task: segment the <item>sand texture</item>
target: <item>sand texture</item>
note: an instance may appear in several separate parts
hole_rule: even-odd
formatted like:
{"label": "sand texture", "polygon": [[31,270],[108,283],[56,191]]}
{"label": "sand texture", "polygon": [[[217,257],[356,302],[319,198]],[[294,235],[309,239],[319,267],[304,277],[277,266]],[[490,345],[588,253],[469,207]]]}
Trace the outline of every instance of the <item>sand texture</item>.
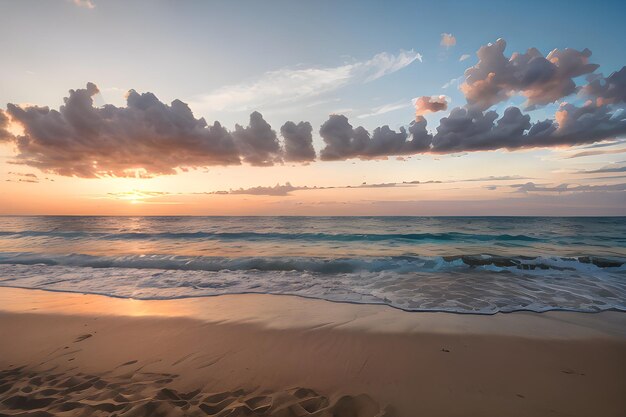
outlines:
{"label": "sand texture", "polygon": [[623,416],[626,409],[626,313],[612,312],[589,314],[554,312],[545,314],[521,313],[475,316],[440,313],[408,313],[385,307],[332,303],[286,296],[248,295],[165,301],[134,301],[98,296],[0,288],[0,415],[39,416],[80,416],[103,415],[132,416],[200,415],[219,416],[409,416]]}

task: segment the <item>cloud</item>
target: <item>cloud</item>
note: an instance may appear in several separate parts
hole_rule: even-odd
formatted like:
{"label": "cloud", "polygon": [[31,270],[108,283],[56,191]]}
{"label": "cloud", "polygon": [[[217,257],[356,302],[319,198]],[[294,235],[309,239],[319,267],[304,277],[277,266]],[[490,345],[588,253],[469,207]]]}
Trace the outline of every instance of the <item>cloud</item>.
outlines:
{"label": "cloud", "polygon": [[284,138],[285,150],[285,160],[291,162],[307,162],[314,161],[317,156],[312,144],[312,125],[308,122],[301,122],[296,125],[295,123],[288,121],[281,128],[281,134]]}
{"label": "cloud", "polygon": [[495,111],[481,112],[475,109],[459,108],[453,109],[448,117],[442,118],[436,134],[433,138],[431,151],[435,153],[505,149],[511,150],[541,147],[568,146],[591,143],[621,135],[626,134],[626,115],[617,112],[613,113],[608,107],[591,105],[580,107],[565,103],[556,111],[555,120],[545,120],[531,123],[529,115],[525,115],[516,107],[507,108],[500,119]]}
{"label": "cloud", "polygon": [[91,9],[93,9],[95,8],[95,4],[90,0],[71,0],[75,6]]}
{"label": "cloud", "polygon": [[441,37],[440,45],[449,48],[456,45],[456,39],[452,34],[448,33],[443,33],[442,32]]}
{"label": "cloud", "polygon": [[487,109],[493,105],[506,100],[515,93],[519,93],[527,97],[526,107],[530,109],[553,102],[576,92],[578,88],[572,78],[591,73],[599,66],[588,62],[592,52],[587,49],[580,51],[567,48],[563,50],[556,49],[552,51],[545,57],[537,48],[529,48],[526,53],[513,53],[509,59],[503,54],[507,44],[503,39],[499,39],[493,44],[489,44],[480,48],[477,53],[480,62],[465,71],[465,81],[460,87],[469,104],[483,110]]}
{"label": "cloud", "polygon": [[626,114],[622,112],[612,112],[610,108],[589,103],[581,107],[565,103],[557,110],[554,120],[549,119],[532,123],[529,116],[516,107],[508,107],[500,117],[496,111],[483,112],[474,108],[459,107],[452,109],[449,115],[441,119],[434,135],[430,134],[426,129],[426,120],[421,116],[409,126],[408,132],[403,128],[396,132],[384,126],[375,129],[372,135],[362,127],[353,128],[346,117],[341,115],[332,115],[322,126],[319,132],[327,146],[320,153],[322,160],[340,160],[352,158],[368,159],[399,155],[426,153],[446,154],[463,152],[505,149],[509,150],[526,149],[541,147],[572,146],[595,142],[626,134]]}
{"label": "cloud", "polygon": [[411,102],[404,102],[387,104],[375,108],[370,112],[358,115],[357,118],[367,118],[384,114],[401,109],[403,109],[411,106]]}
{"label": "cloud", "polygon": [[462,54],[459,59],[459,62],[462,62],[470,58],[471,56],[468,54]]}
{"label": "cloud", "polygon": [[[515,53],[509,58],[504,55],[506,43],[501,39],[478,50],[479,63],[467,70],[462,88],[468,102],[466,106],[454,108],[429,131],[423,114],[449,109],[446,96],[421,96],[415,100],[416,120],[395,130],[385,124],[370,131],[361,126],[353,127],[346,116],[334,113],[318,130],[325,144],[318,154],[321,160],[373,159],[426,153],[459,155],[474,151],[511,150],[571,146],[618,140],[626,135],[626,112],[615,105],[623,101],[624,68],[606,77],[593,73],[598,65],[587,63],[592,52],[569,49],[551,51],[546,57],[533,47],[523,54]],[[99,90],[92,82],[83,89],[71,90],[58,110],[40,106],[20,106],[8,103],[6,110],[0,110],[0,140],[14,145],[18,155],[10,162],[30,166],[59,175],[91,178],[104,176],[139,177],[173,174],[181,170],[246,163],[255,166],[268,166],[285,162],[311,162],[317,156],[312,144],[312,126],[307,121],[284,123],[280,130],[284,143],[259,112],[252,111],[248,126],[237,125],[231,132],[216,121],[210,126],[204,118],[196,118],[187,104],[177,99],[166,105],[151,93],[128,92],[125,106],[106,105],[94,108],[94,98],[98,98]],[[398,55],[379,54],[367,61],[350,63],[339,67],[284,70],[268,73],[256,82],[222,90],[243,93],[237,99],[249,106],[258,101],[276,103],[313,96],[349,82],[368,82],[398,70],[421,58],[416,52],[403,52]],[[530,109],[578,91],[591,99],[581,106],[565,102],[560,104],[552,119],[534,121],[518,107],[510,106],[500,114],[489,107],[517,93],[527,96]],[[405,103],[391,103],[355,117],[362,118],[384,114],[404,107]],[[570,157],[618,153],[622,150],[580,152]],[[589,83],[580,90],[572,79],[586,74]],[[229,97],[215,97],[217,101],[230,107]],[[12,131],[14,126],[21,126],[23,133],[15,135]]]}
{"label": "cloud", "polygon": [[208,126],[204,119],[196,119],[187,105],[176,99],[169,105],[164,104],[152,93],[140,94],[133,90],[128,93],[126,107],[106,106],[99,108],[93,107],[93,96],[100,92],[94,83],[88,83],[85,89],[71,90],[58,111],[36,106],[22,107],[8,103],[7,112],[11,118],[23,126],[25,134],[14,139],[18,152],[15,162],[61,175],[93,178],[107,175],[123,177],[136,175],[137,170],[142,170],[147,175],[174,174],[177,167],[196,167],[214,165],[231,165],[240,163],[239,151],[231,134],[217,122],[212,126]]}
{"label": "cloud", "polygon": [[[412,154],[427,150],[432,136],[426,131],[426,121],[422,118],[410,125],[409,132],[402,126],[398,132],[391,129],[386,125],[375,129],[372,134],[362,127],[353,128],[344,115],[331,115],[327,121],[320,127],[320,135],[327,145],[320,151],[321,160],[343,160],[358,157],[362,159],[367,159],[397,155]],[[408,140],[410,135],[412,140]]]}
{"label": "cloud", "polygon": [[9,127],[9,123],[10,121],[8,116],[5,111],[0,110],[0,143],[7,141],[13,140],[14,138],[13,134],[10,133],[8,129]]}
{"label": "cloud", "polygon": [[[178,169],[196,168],[219,165],[238,165],[245,162],[255,166],[266,166],[282,162],[284,156],[290,161],[310,160],[315,156],[306,130],[311,128],[306,122],[300,123],[286,140],[287,149],[285,154],[275,133],[259,112],[252,112],[248,127],[238,126],[231,133],[217,122],[208,126],[204,118],[196,118],[185,103],[175,100],[169,105],[163,103],[153,94],[128,91],[126,107],[109,106],[93,107],[93,97],[100,92],[94,83],[88,83],[85,89],[71,90],[59,110],[36,106],[23,107],[9,103],[6,112],[0,112],[0,140],[15,144],[18,154],[12,162],[29,166],[60,175],[90,178],[106,176],[127,177],[137,176],[146,177],[176,173]],[[18,136],[11,135],[8,130],[9,119],[23,127],[24,133]]]}
{"label": "cloud", "polygon": [[5,180],[8,182],[15,182],[36,183],[40,183],[39,179],[36,174],[30,173],[8,172],[8,175],[13,177]]}
{"label": "cloud", "polygon": [[246,128],[236,124],[235,130],[232,134],[233,138],[239,149],[243,160],[253,166],[270,166],[276,163],[282,162],[281,149],[276,133],[264,119],[260,113],[255,111],[250,116],[250,123]]}
{"label": "cloud", "polygon": [[173,195],[174,193],[159,191],[132,190],[134,191],[120,192],[110,192],[106,194],[110,198],[121,200],[129,200],[133,201],[142,200]]}
{"label": "cloud", "polygon": [[589,145],[584,146],[582,149],[591,149],[604,147],[608,147],[618,145],[622,145],[620,144],[626,143],[626,139],[622,140],[609,140]]}
{"label": "cloud", "polygon": [[626,65],[618,71],[614,72],[607,78],[601,77],[593,77],[587,85],[583,87],[581,91],[583,95],[589,96],[596,99],[598,105],[606,104],[621,103],[626,102]]}
{"label": "cloud", "polygon": [[454,78],[445,83],[442,87],[442,89],[446,89],[452,86],[456,86],[458,88],[460,84],[464,79],[464,77],[462,76],[460,77]]}
{"label": "cloud", "polygon": [[414,99],[415,113],[417,117],[422,116],[428,113],[435,112],[443,111],[447,110],[448,105],[446,96],[441,95],[439,96],[422,96],[418,98]]}
{"label": "cloud", "polygon": [[578,173],[582,174],[599,173],[617,173],[626,172],[626,161],[622,161],[620,162],[616,162],[598,169],[592,170],[579,171]]}
{"label": "cloud", "polygon": [[315,97],[335,90],[348,84],[370,82],[405,68],[414,62],[423,60],[421,54],[411,50],[401,52],[395,55],[386,52],[380,53],[368,60],[350,63],[335,67],[288,68],[267,72],[254,81],[222,87],[211,93],[200,97],[198,101],[193,104],[208,110],[248,111],[263,106],[291,103]]}
{"label": "cloud", "polygon": [[552,187],[536,184],[532,182],[526,182],[528,183],[510,185],[510,187],[517,189],[517,191],[522,193],[539,192],[554,192],[561,193],[568,192],[566,193],[581,192],[605,192],[626,191],[626,183],[606,185],[573,185],[565,183]]}
{"label": "cloud", "polygon": [[507,175],[503,176],[491,176],[485,177],[475,178],[460,180],[458,181],[467,182],[490,181],[506,181],[515,180],[528,179],[530,178],[518,175]]}
{"label": "cloud", "polygon": [[563,158],[564,159],[570,159],[582,157],[591,156],[610,154],[615,154],[624,153],[626,152],[626,148],[621,148],[623,149],[600,150],[592,151],[584,151],[569,155]]}
{"label": "cloud", "polygon": [[440,181],[419,181],[392,182],[386,183],[377,183],[369,184],[365,182],[359,185],[331,186],[293,186],[290,182],[286,182],[284,185],[278,184],[274,186],[259,186],[247,188],[232,189],[227,191],[219,191],[200,193],[198,194],[227,195],[251,195],[274,196],[287,196],[296,191],[313,191],[318,190],[341,189],[377,188],[391,188],[399,186],[413,186],[423,184],[443,183]]}
{"label": "cloud", "polygon": [[224,191],[218,191],[206,193],[206,194],[229,195],[251,195],[274,196],[285,196],[290,195],[291,192],[299,190],[305,190],[309,187],[297,187],[293,186],[288,182],[286,182],[285,185],[275,184],[277,185],[269,187],[263,186],[252,187],[246,189],[242,188],[234,190]]}

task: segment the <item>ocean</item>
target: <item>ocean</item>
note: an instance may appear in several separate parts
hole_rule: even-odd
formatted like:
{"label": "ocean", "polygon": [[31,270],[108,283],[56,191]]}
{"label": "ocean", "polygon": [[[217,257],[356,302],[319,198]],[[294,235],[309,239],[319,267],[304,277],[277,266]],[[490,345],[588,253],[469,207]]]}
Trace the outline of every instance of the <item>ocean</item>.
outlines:
{"label": "ocean", "polygon": [[626,218],[452,217],[136,217],[36,216],[32,217],[0,217],[0,286],[98,294],[135,299],[164,299],[250,293],[286,294],[340,302],[382,304],[409,311],[442,311],[460,313],[489,314],[500,312],[566,310],[585,312],[626,309]]}

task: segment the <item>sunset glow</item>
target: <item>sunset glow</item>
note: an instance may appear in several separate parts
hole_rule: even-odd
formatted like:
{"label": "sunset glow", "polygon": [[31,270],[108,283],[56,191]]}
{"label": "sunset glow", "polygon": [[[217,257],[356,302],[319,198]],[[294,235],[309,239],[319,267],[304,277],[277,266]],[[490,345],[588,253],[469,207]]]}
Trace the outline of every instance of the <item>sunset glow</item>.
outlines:
{"label": "sunset glow", "polygon": [[[285,28],[259,34],[253,20],[242,26],[257,34],[240,42],[265,45],[266,55],[261,62],[257,53],[236,58],[217,40],[221,22],[202,26],[204,34],[184,42],[203,57],[186,66],[191,76],[171,82],[156,74],[137,76],[150,65],[130,55],[123,60],[124,72],[106,73],[100,68],[117,56],[115,44],[92,36],[99,56],[59,71],[53,81],[30,63],[37,51],[9,46],[12,63],[2,68],[4,108],[0,112],[1,214],[288,215],[402,215],[511,214],[624,215],[624,140],[623,56],[608,44],[619,37],[569,37],[567,43],[553,41],[554,36],[525,33],[521,38],[514,26],[492,22],[487,36],[452,17],[446,29],[437,29],[438,12],[421,8],[414,11],[424,25],[419,31],[394,27],[394,36],[383,36],[378,44],[351,51],[356,45],[347,40],[334,48],[292,57],[280,53],[281,48],[293,46]],[[140,12],[132,7],[119,17],[119,4],[103,5],[92,1],[43,6],[58,20],[70,20],[96,34],[106,33],[111,18],[132,19]],[[69,27],[50,27],[52,20],[38,20],[36,27],[64,44],[79,33]],[[546,66],[544,79],[535,82],[512,78],[512,68],[536,71],[530,61]],[[169,17],[158,12],[140,33],[164,41],[160,29]],[[28,8],[23,3],[6,5],[17,18],[4,22],[5,39]],[[178,51],[164,49],[163,74],[175,71]],[[305,25],[298,35],[302,41],[321,28]],[[70,62],[71,48],[62,48],[54,60]],[[289,5],[303,14],[321,13],[304,5]],[[173,16],[194,18],[191,10],[180,9]],[[223,56],[223,64],[211,66],[209,56]],[[238,50],[239,39],[230,39],[231,50]],[[463,16],[465,5],[457,5],[457,16]],[[220,4],[223,14],[235,10]],[[396,13],[392,5],[384,13]],[[557,35],[559,27],[547,29]]]}

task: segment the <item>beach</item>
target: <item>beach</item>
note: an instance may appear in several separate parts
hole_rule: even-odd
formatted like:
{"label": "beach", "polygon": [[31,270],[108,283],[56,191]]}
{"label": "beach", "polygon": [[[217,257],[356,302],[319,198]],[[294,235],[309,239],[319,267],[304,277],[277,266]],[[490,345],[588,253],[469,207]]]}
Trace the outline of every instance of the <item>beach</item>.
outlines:
{"label": "beach", "polygon": [[0,415],[43,416],[114,415],[135,416],[147,415],[394,416],[621,416],[626,408],[625,386],[626,376],[626,316],[621,312],[582,313],[553,311],[545,313],[522,312],[481,315],[400,311],[391,307],[330,302],[283,295],[238,295],[149,301],[10,288],[0,288]]}

